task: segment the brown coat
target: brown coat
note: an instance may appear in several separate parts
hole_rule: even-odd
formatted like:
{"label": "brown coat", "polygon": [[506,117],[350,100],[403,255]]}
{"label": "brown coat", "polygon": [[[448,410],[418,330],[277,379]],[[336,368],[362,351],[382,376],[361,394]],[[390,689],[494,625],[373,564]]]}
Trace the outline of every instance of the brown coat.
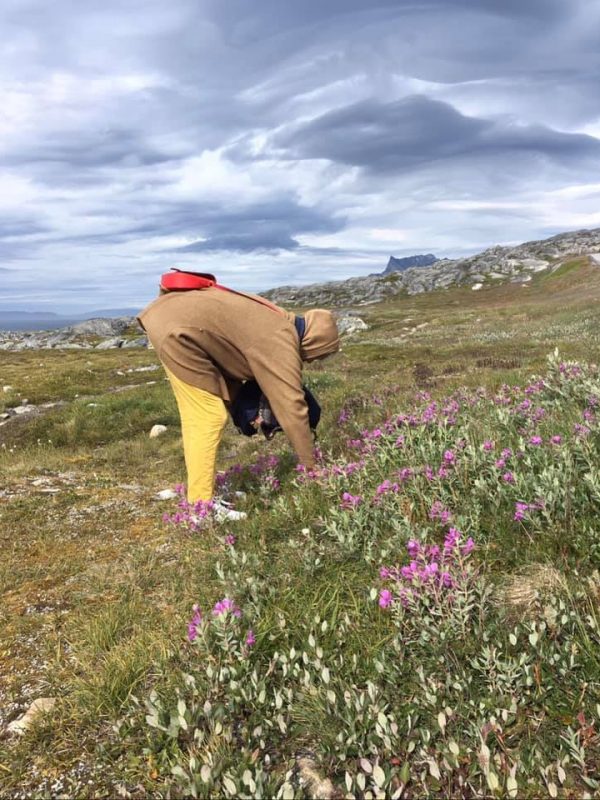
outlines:
{"label": "brown coat", "polygon": [[[256,379],[267,398],[277,419],[288,437],[302,464],[308,467],[314,466],[313,439],[308,420],[308,411],[302,387],[302,359],[299,339],[294,323],[294,315],[281,309],[280,313],[244,295],[209,288],[201,290],[167,293],[157,298],[139,314],[138,320],[146,332],[160,359],[173,374],[185,382],[219,396],[229,403],[243,380]],[[307,360],[337,351],[339,344],[335,323],[329,312],[317,310],[306,315],[316,315],[303,340],[302,356]],[[311,345],[306,353],[306,341]]]}

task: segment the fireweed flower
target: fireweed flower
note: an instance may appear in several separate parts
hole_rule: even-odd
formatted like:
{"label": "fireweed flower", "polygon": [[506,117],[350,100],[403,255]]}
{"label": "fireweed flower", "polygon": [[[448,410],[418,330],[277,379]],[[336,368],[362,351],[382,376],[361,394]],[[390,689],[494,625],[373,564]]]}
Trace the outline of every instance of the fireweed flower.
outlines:
{"label": "fireweed flower", "polygon": [[255,643],[256,641],[254,633],[252,629],[249,629],[246,636],[245,641],[245,645],[248,647],[252,647]]}
{"label": "fireweed flower", "polygon": [[457,528],[450,528],[445,537],[443,549],[436,545],[422,545],[415,540],[408,540],[407,549],[411,561],[400,568],[381,567],[380,578],[394,582],[391,589],[381,589],[379,593],[379,606],[385,609],[397,600],[405,608],[423,596],[428,596],[438,601],[445,597],[451,599],[452,595],[451,590],[461,586],[467,578],[465,570],[465,560],[475,548],[474,540],[470,537],[462,544],[462,534]]}
{"label": "fireweed flower", "polygon": [[454,465],[456,462],[456,457],[453,451],[449,450],[446,450],[443,455],[443,460],[446,465]]}
{"label": "fireweed flower", "polygon": [[556,445],[560,445],[562,442],[562,437],[559,435],[553,435],[550,439],[551,444]]}
{"label": "fireweed flower", "polygon": [[192,606],[193,615],[188,625],[188,640],[192,643],[197,637],[197,628],[201,625],[202,621],[202,615],[199,606],[195,603],[193,607]]}
{"label": "fireweed flower", "polygon": [[224,599],[216,603],[212,610],[213,616],[218,617],[223,616],[230,612],[236,618],[241,617],[241,611],[230,598],[222,598]]}
{"label": "fireweed flower", "polygon": [[495,466],[499,469],[503,469],[506,465],[506,461],[503,459],[498,459],[497,461],[496,459]]}
{"label": "fireweed flower", "polygon": [[537,446],[541,445],[543,441],[542,437],[535,435],[537,436],[531,436],[529,440],[529,443],[535,446]]}
{"label": "fireweed flower", "polygon": [[515,505],[515,510],[513,519],[516,521],[522,521],[525,516],[525,512],[530,508],[529,504],[521,502],[517,502]]}
{"label": "fireweed flower", "polygon": [[485,440],[483,444],[483,449],[486,451],[490,451],[494,449],[495,445],[494,441],[490,440]]}
{"label": "fireweed flower", "polygon": [[391,605],[393,600],[393,596],[391,591],[386,589],[382,589],[379,595],[379,599],[378,603],[381,608],[386,608]]}
{"label": "fireweed flower", "polygon": [[502,475],[502,479],[507,483],[511,483],[511,484],[515,483],[515,479],[513,473],[509,471],[507,471]]}
{"label": "fireweed flower", "polygon": [[236,538],[234,534],[227,534],[224,538],[225,545],[226,544],[230,546],[234,546],[236,542]]}
{"label": "fireweed flower", "polygon": [[421,544],[416,540],[412,539],[407,542],[407,550],[411,558],[414,559],[420,554],[421,548]]}
{"label": "fireweed flower", "polygon": [[591,431],[587,426],[578,423],[574,423],[574,431],[577,436],[584,437],[588,436]]}
{"label": "fireweed flower", "polygon": [[435,501],[432,506],[429,513],[429,518],[432,520],[439,519],[444,525],[448,523],[452,518],[452,514],[448,509],[444,508],[442,503],[439,501]]}
{"label": "fireweed flower", "polygon": [[340,509],[354,509],[361,505],[363,501],[362,496],[355,496],[345,491],[342,496],[342,500],[340,504]]}

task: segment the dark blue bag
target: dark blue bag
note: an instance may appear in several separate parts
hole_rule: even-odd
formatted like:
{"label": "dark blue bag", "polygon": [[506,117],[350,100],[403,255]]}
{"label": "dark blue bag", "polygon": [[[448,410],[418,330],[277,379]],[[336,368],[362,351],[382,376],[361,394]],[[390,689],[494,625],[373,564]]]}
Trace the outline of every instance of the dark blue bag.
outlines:
{"label": "dark blue bag", "polygon": [[[243,384],[230,407],[230,414],[235,425],[241,433],[247,436],[253,436],[260,430],[264,435],[269,440],[282,429],[271,409],[267,399],[256,381],[250,380]],[[321,409],[316,399],[307,387],[303,386],[305,399],[308,406],[310,427],[314,431],[319,423],[321,415]]]}

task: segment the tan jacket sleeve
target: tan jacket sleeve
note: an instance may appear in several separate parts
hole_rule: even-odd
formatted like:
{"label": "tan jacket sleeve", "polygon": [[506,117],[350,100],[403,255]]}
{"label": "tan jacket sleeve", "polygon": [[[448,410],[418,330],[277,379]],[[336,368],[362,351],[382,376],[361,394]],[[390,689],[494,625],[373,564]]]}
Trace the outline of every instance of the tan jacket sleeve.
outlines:
{"label": "tan jacket sleeve", "polygon": [[287,326],[278,331],[267,340],[263,340],[244,353],[256,380],[267,398],[276,418],[290,441],[301,463],[308,468],[313,468],[315,464],[313,452],[313,436],[309,426],[308,410],[302,386],[302,362],[300,357],[297,334],[294,328]]}

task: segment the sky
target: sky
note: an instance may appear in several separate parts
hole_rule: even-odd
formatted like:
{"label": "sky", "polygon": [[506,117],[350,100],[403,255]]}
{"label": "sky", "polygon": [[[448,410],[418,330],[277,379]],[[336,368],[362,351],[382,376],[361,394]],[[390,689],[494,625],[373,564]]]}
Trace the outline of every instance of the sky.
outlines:
{"label": "sky", "polygon": [[248,291],[337,279],[383,271],[389,257],[431,252],[441,258],[468,255],[495,244],[512,244],[600,224],[600,0],[170,0],[1,0],[0,21],[0,308],[71,312],[102,308],[142,307],[155,296],[160,274],[173,266],[215,273],[222,283]]}

